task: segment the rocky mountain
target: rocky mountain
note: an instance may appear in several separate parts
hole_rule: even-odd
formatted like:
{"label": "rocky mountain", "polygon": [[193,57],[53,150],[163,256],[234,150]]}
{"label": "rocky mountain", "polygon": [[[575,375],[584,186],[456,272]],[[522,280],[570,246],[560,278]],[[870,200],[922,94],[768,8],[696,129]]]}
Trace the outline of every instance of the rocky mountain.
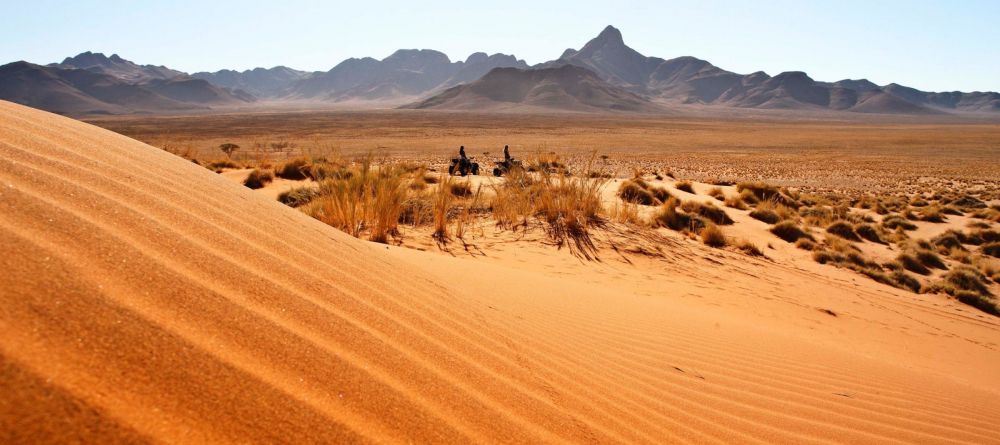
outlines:
{"label": "rocky mountain", "polygon": [[137,83],[155,79],[168,79],[186,74],[163,66],[139,65],[124,59],[116,54],[108,57],[101,53],[95,53],[88,51],[73,57],[66,57],[61,64],[49,64],[49,66],[62,69],[81,69],[111,76],[132,83]]}
{"label": "rocky mountain", "polygon": [[[71,63],[43,66],[22,61],[0,66],[0,99],[6,100],[62,114],[114,114],[144,112],[165,112],[185,110],[207,109],[214,106],[235,105],[255,101],[253,97],[244,92],[226,90],[204,80],[192,78],[182,73],[175,76],[164,77],[174,71],[162,67],[146,68],[115,56],[94,58],[85,53],[80,57],[67,59]],[[94,65],[86,64],[88,60],[96,60],[101,63]],[[85,68],[72,67],[78,63],[89,67]]]}
{"label": "rocky mountain", "polygon": [[606,112],[611,111],[634,112],[655,112],[664,110],[641,96],[612,85],[586,68],[566,64],[558,67],[533,69],[505,68],[495,68],[479,79],[467,84],[458,85],[427,99],[405,106],[406,108],[423,109],[492,110],[504,111],[519,110],[554,110],[580,112]]}
{"label": "rocky mountain", "polygon": [[311,99],[341,101],[352,100],[385,100],[415,98],[465,82],[477,79],[494,68],[505,67],[528,68],[525,62],[509,55],[497,54],[489,56],[484,53],[475,53],[465,61],[452,62],[445,54],[432,50],[400,50],[381,60],[370,58],[354,58],[343,61],[328,72],[315,74],[290,86],[288,97],[298,99]]}
{"label": "rocky mountain", "polygon": [[310,77],[315,73],[296,70],[283,66],[279,66],[268,69],[257,68],[240,72],[232,70],[222,70],[214,72],[198,72],[191,75],[191,77],[205,80],[219,86],[235,90],[241,90],[261,98],[275,98],[288,94],[290,87],[297,82]]}
{"label": "rocky mountain", "polygon": [[688,56],[666,60],[642,55],[625,44],[621,32],[609,25],[595,38],[588,42],[579,50],[567,49],[559,59],[537,65],[542,68],[570,64],[589,69],[611,84],[665,103],[720,105],[745,108],[829,110],[882,113],[922,114],[948,112],[1000,112],[1000,94],[993,92],[973,92],[928,93],[894,84],[881,87],[865,79],[855,80],[847,79],[831,83],[817,82],[803,72],[785,72],[772,77],[762,72],[743,75],[721,69],[706,61]]}
{"label": "rocky mountain", "polygon": [[[566,49],[558,59],[531,66],[511,55],[475,53],[463,61],[451,61],[446,54],[432,50],[402,49],[381,60],[369,57],[347,59],[325,72],[304,72],[282,66],[241,71],[200,72],[191,75],[162,66],[136,64],[117,55],[86,52],[45,67],[20,61],[0,67],[0,98],[63,113],[159,111],[246,103],[261,98],[271,101],[356,102],[395,104],[412,102],[428,107],[468,107],[476,103],[503,108],[522,102],[532,107],[549,106],[561,109],[647,109],[646,101],[659,104],[658,110],[680,105],[701,105],[742,108],[905,114],[966,113],[1000,113],[1000,92],[926,92],[896,84],[881,86],[865,79],[848,79],[832,82],[816,81],[804,72],[794,71],[771,76],[761,71],[743,75],[716,67],[708,61],[689,56],[666,59],[646,56],[626,45],[621,32],[610,25],[579,49]],[[565,66],[580,67],[603,83],[597,83],[582,72],[557,70]],[[580,91],[592,88],[595,100],[587,102]],[[502,82],[512,82],[505,92]],[[554,87],[550,96],[541,93]]]}

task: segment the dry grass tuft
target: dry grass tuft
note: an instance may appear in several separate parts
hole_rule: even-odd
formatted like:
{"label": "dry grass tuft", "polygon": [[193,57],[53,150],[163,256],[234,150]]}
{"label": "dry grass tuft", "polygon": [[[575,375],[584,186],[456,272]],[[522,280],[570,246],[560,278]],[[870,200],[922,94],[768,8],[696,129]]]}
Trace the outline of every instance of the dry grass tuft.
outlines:
{"label": "dry grass tuft", "polygon": [[888,215],[884,217],[881,223],[882,227],[891,230],[895,230],[898,228],[902,228],[904,230],[915,230],[917,226],[903,217],[899,215]]}
{"label": "dry grass tuft", "polygon": [[856,233],[852,224],[846,221],[838,220],[829,225],[826,230],[829,233],[851,241],[861,241],[861,237]]}
{"label": "dry grass tuft", "polygon": [[691,181],[686,180],[682,181],[679,181],[674,184],[675,188],[679,190],[694,194],[693,185]]}
{"label": "dry grass tuft", "polygon": [[274,178],[273,173],[269,170],[254,169],[243,182],[245,186],[251,189],[259,189],[264,187],[268,184],[272,182]]}
{"label": "dry grass tuft", "polygon": [[711,247],[720,248],[725,247],[728,243],[726,236],[718,226],[714,224],[709,224],[701,230],[700,235],[704,244]]}
{"label": "dry grass tuft", "polygon": [[771,227],[770,231],[777,236],[787,242],[795,242],[802,238],[805,238],[811,240],[815,239],[808,233],[803,230],[795,223],[791,221],[783,221]]}
{"label": "dry grass tuft", "polygon": [[620,186],[618,192],[618,196],[624,201],[631,203],[649,206],[659,205],[671,197],[667,190],[661,187],[655,187],[651,186],[640,178],[635,178],[624,181]]}
{"label": "dry grass tuft", "polygon": [[731,225],[734,221],[726,214],[724,210],[708,203],[702,203],[694,201],[685,201],[681,206],[682,209],[689,214],[696,215],[701,217],[715,224],[724,225]]}
{"label": "dry grass tuft", "polygon": [[313,164],[309,160],[303,157],[292,159],[279,165],[275,170],[275,176],[286,179],[293,180],[303,180],[309,178],[309,170]]}
{"label": "dry grass tuft", "polygon": [[406,197],[405,176],[402,171],[392,166],[386,166],[376,169],[372,168],[370,157],[365,158],[361,166],[345,177],[324,179],[319,185],[319,197],[315,198],[305,210],[308,214],[325,223],[357,237],[367,232],[369,240],[384,243],[388,241],[388,237],[398,235],[397,227]]}
{"label": "dry grass tuft", "polygon": [[317,189],[309,187],[299,187],[280,193],[276,199],[283,204],[293,207],[300,207],[306,205],[319,195],[319,193]]}
{"label": "dry grass tuft", "polygon": [[708,196],[712,197],[720,201],[725,201],[726,197],[724,191],[719,187],[714,187],[708,191]]}
{"label": "dry grass tuft", "polygon": [[764,255],[761,249],[751,242],[747,240],[743,239],[736,243],[734,247],[738,250],[748,255],[753,256],[763,257]]}
{"label": "dry grass tuft", "polygon": [[740,210],[745,210],[749,207],[747,205],[740,196],[734,196],[725,198],[724,204],[728,207]]}

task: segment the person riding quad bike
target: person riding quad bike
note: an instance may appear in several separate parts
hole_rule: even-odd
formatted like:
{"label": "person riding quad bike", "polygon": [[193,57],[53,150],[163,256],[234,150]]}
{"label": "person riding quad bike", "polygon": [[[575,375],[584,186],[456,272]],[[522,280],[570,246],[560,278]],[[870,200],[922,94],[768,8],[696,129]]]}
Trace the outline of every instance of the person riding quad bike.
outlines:
{"label": "person riding quad bike", "polygon": [[493,175],[498,177],[509,173],[513,170],[523,168],[520,160],[515,160],[509,153],[509,146],[505,145],[504,150],[504,160],[496,162],[497,167],[494,168]]}
{"label": "person riding quad bike", "polygon": [[467,176],[468,174],[479,175],[479,164],[471,160],[473,159],[466,157],[464,146],[461,146],[459,154],[460,158],[451,158],[451,164],[448,169],[449,175],[453,175],[458,174],[462,176]]}

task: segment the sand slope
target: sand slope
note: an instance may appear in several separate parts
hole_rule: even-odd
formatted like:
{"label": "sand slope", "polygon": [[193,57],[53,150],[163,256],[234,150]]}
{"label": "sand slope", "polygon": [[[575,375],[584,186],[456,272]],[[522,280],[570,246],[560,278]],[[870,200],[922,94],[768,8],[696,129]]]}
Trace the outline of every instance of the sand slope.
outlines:
{"label": "sand slope", "polygon": [[[747,297],[712,302],[717,283],[650,283],[644,295],[631,286],[615,287],[615,276],[583,281],[566,279],[544,267],[523,268],[369,244],[355,240],[215,174],[152,147],[83,123],[0,101],[0,394],[0,443],[146,442],[188,443],[503,442],[998,443],[994,422],[999,414],[997,322],[945,308],[891,302],[882,307],[891,317],[869,307],[848,318],[829,316],[793,299],[802,312],[784,311],[778,316],[796,321],[762,326],[758,312],[778,307],[767,297],[783,285],[772,281],[762,292],[750,286],[767,282],[767,277],[746,278],[739,270],[720,269],[718,280],[747,286]],[[875,297],[831,282],[819,287],[794,287],[796,297],[843,303]],[[967,361],[929,369],[932,362],[906,359],[944,353]],[[863,339],[905,349],[887,358],[872,354]],[[897,317],[922,328],[900,333]],[[955,378],[946,371],[969,365],[973,369]],[[830,331],[851,330],[843,343]],[[813,323],[825,334],[811,338]]]}

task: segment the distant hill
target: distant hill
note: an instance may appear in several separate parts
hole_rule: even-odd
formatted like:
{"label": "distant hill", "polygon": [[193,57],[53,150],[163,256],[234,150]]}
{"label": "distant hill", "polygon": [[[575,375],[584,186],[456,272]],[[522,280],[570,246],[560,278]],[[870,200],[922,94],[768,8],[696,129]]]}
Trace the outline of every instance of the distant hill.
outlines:
{"label": "distant hill", "polygon": [[163,66],[139,65],[124,59],[116,54],[108,57],[101,53],[94,53],[88,51],[73,57],[68,57],[61,63],[48,66],[63,69],[81,69],[108,75],[132,83],[138,83],[154,79],[169,79],[186,74],[179,71],[173,70]]}
{"label": "distant hill", "polygon": [[268,69],[257,68],[240,72],[231,70],[221,70],[213,73],[205,72],[198,72],[191,75],[191,77],[208,81],[219,86],[235,90],[245,91],[257,97],[266,98],[279,97],[287,94],[291,86],[299,81],[311,77],[314,73],[296,70],[283,66],[279,66]]}
{"label": "distant hill", "polygon": [[578,112],[606,112],[610,111],[633,112],[655,112],[664,110],[643,97],[612,85],[587,69],[571,65],[537,69],[496,68],[474,82],[453,87],[435,96],[406,106],[406,108],[427,109],[516,110],[520,109],[569,111]]}
{"label": "distant hill", "polygon": [[488,57],[485,53],[475,53],[465,61],[451,62],[445,54],[432,50],[400,50],[381,60],[366,58],[345,60],[327,72],[315,74],[292,85],[288,93],[288,98],[343,101],[348,100],[386,100],[414,98],[433,93],[458,84],[475,80],[494,68],[503,67],[529,68],[525,62],[509,55],[497,54]]}
{"label": "distant hill", "polygon": [[[183,73],[170,77],[164,77],[174,71],[165,68],[147,69],[116,56],[107,58],[99,54],[85,53],[77,58],[66,59],[71,63],[43,66],[21,61],[0,66],[0,99],[6,100],[58,113],[69,114],[113,114],[206,109],[212,106],[234,105],[255,101],[253,97],[243,92],[226,90],[203,80],[192,78]],[[73,68],[74,64],[84,65],[88,68]],[[89,61],[98,61],[90,66]]]}

